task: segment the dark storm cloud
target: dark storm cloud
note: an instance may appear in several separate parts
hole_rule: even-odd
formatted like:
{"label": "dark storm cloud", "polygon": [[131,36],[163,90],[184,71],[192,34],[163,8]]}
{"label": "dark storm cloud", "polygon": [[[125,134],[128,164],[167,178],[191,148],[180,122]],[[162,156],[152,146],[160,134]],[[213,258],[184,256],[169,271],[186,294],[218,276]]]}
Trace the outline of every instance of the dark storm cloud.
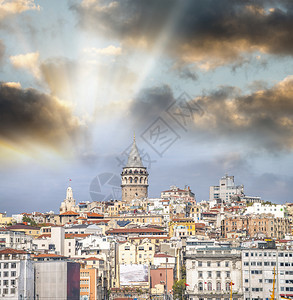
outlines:
{"label": "dark storm cloud", "polygon": [[192,70],[188,67],[182,67],[184,68],[180,68],[178,72],[178,76],[182,79],[196,81],[198,80],[198,76],[197,73]]}
{"label": "dark storm cloud", "polygon": [[61,103],[58,99],[39,92],[33,89],[22,89],[14,83],[2,83],[0,86],[0,140],[17,144],[24,144],[30,141],[59,149],[72,139],[76,140],[81,132],[82,127],[78,119],[72,115],[70,108]]}
{"label": "dark storm cloud", "polygon": [[226,63],[243,62],[243,54],[258,51],[278,55],[293,55],[293,37],[292,33],[293,23],[293,6],[289,1],[281,0],[262,1],[234,0],[200,0],[196,1],[190,0],[186,1],[172,0],[128,0],[118,1],[85,1],[80,4],[72,5],[72,9],[77,13],[79,20],[79,25],[88,30],[121,40],[124,44],[133,47],[141,46],[152,50],[164,35],[169,33],[170,37],[164,45],[164,51],[184,62],[193,62],[200,63],[202,68],[209,69]]}
{"label": "dark storm cloud", "polygon": [[[249,94],[244,94],[239,88],[228,86],[223,86],[213,91],[207,92],[203,95],[189,101],[192,103],[197,103],[205,113],[194,116],[193,121],[188,124],[187,133],[190,139],[195,139],[198,141],[218,141],[222,139],[234,143],[241,143],[252,150],[261,151],[265,150],[274,152],[281,150],[293,151],[293,77],[289,77],[272,87],[258,90]],[[168,86],[160,87],[143,90],[140,96],[133,100],[129,112],[131,116],[130,119],[145,127],[160,116],[166,117],[166,110],[171,103],[176,100],[171,90]],[[182,112],[178,106],[176,115],[180,115],[180,111]],[[172,124],[168,119],[169,124],[174,127],[176,123]]]}
{"label": "dark storm cloud", "polygon": [[238,90],[232,87],[222,87],[205,96],[200,97],[197,99],[202,106],[206,113],[201,118],[197,118],[195,124],[195,130],[203,131],[215,136],[221,136],[242,140],[270,151],[289,150],[293,150],[293,104],[292,100],[293,94],[293,77],[288,77],[271,88],[260,90],[248,95],[244,95]]}
{"label": "dark storm cloud", "polygon": [[135,124],[135,128],[145,129],[146,126],[149,125],[149,122],[153,121],[163,113],[173,101],[175,101],[172,90],[169,86],[165,85],[164,86],[148,88],[142,90],[132,102],[128,110],[131,120]]}

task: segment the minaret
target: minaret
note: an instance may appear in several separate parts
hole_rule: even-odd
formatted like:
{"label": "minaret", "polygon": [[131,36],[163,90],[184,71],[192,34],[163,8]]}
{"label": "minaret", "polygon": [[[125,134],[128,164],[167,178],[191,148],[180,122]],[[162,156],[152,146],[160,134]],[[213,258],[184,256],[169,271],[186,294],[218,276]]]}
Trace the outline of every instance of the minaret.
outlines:
{"label": "minaret", "polygon": [[134,199],[148,198],[148,173],[146,167],[143,166],[139,152],[136,145],[135,136],[134,137],[132,147],[129,155],[127,164],[123,169],[121,175],[122,185],[121,183],[122,191],[122,201],[125,201],[129,203]]}

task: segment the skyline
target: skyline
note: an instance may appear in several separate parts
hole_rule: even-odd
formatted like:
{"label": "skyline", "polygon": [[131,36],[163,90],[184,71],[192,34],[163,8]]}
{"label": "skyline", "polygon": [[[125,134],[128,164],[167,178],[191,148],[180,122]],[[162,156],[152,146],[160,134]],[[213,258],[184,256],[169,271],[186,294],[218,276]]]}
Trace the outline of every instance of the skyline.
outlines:
{"label": "skyline", "polygon": [[65,195],[68,181],[71,177],[75,200],[79,202],[92,200],[89,192],[92,181],[100,174],[110,173],[120,177],[126,150],[131,144],[135,132],[138,148],[142,151],[143,162],[149,172],[149,197],[157,197],[172,185],[180,187],[190,186],[198,201],[209,199],[209,185],[216,185],[224,174],[234,175],[236,184],[244,184],[245,194],[277,203],[292,202],[293,177],[291,170],[293,159],[293,80],[292,67],[293,43],[291,31],[293,24],[293,7],[290,1],[217,1],[213,0],[197,1],[98,1],[90,0],[76,1],[15,0],[0,2],[0,70],[1,74],[0,101],[0,188],[1,210],[9,213],[57,210]]}

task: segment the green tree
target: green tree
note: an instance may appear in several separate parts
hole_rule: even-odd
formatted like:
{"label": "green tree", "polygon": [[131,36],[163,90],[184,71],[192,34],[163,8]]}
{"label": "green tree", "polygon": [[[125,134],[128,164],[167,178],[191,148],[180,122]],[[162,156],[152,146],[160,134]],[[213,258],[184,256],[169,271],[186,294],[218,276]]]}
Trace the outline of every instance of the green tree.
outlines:
{"label": "green tree", "polygon": [[37,223],[32,219],[25,215],[24,214],[22,221],[23,222],[29,223],[28,224],[28,225],[33,226],[37,226]]}
{"label": "green tree", "polygon": [[184,295],[186,286],[185,283],[186,283],[185,279],[181,279],[181,280],[176,281],[173,286],[173,296],[175,300],[182,300],[184,299]]}

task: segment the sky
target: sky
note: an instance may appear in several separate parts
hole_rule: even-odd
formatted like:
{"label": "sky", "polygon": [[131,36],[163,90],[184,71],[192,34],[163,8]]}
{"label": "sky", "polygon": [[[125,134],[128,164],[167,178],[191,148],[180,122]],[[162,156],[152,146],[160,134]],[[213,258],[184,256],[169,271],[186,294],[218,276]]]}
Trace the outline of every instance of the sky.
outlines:
{"label": "sky", "polygon": [[185,0],[124,0],[118,1],[78,0],[0,0],[0,211],[12,214],[37,211],[44,212],[53,211],[57,213],[66,193],[67,186],[71,184],[76,202],[92,201],[119,197],[120,176],[134,135],[144,164],[149,170],[149,197],[160,197],[160,192],[175,184],[181,188],[189,185],[198,201],[209,199],[209,186],[218,184],[220,178],[226,174],[235,176],[235,184],[243,184],[245,194],[277,203],[292,202],[293,186],[292,164],[293,166],[293,3],[289,0]]}

